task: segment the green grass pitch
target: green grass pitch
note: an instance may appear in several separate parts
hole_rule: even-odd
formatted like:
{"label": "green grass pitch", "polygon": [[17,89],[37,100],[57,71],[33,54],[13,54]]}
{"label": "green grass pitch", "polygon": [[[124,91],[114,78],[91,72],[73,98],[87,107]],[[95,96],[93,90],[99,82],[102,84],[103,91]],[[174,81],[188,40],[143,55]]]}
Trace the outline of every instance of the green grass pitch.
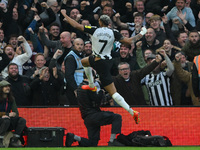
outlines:
{"label": "green grass pitch", "polygon": [[58,147],[52,148],[48,147],[38,148],[26,148],[28,147],[20,148],[1,148],[0,150],[200,150],[200,146],[186,146],[178,147],[174,146],[176,147],[67,147],[69,148],[65,147]]}

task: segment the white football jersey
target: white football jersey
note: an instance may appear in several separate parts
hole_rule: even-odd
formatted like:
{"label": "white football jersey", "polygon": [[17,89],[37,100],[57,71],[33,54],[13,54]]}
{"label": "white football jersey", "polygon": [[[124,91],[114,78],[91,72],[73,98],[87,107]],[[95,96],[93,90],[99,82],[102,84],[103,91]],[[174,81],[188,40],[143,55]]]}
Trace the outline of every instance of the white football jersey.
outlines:
{"label": "white football jersey", "polygon": [[84,31],[90,34],[91,35],[92,47],[92,48],[94,55],[100,56],[103,59],[111,59],[111,51],[113,47],[113,44],[115,40],[119,40],[123,38],[123,37],[117,30],[113,30],[107,27],[103,27],[97,28],[98,27],[85,26],[85,27]]}

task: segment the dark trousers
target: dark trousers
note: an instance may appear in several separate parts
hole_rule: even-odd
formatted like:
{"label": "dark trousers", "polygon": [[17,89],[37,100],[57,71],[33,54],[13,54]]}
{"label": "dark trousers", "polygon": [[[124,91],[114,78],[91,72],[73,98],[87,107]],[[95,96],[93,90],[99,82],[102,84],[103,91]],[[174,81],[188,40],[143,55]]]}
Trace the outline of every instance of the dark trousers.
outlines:
{"label": "dark trousers", "polygon": [[76,97],[74,91],[69,88],[71,87],[67,87],[66,91],[66,95],[68,99],[70,105],[77,106],[78,106],[77,98]]}
{"label": "dark trousers", "polygon": [[92,114],[88,115],[84,120],[84,123],[88,131],[88,139],[86,138],[81,138],[81,142],[79,142],[79,146],[87,147],[92,146],[97,146],[100,139],[100,127],[106,125],[112,124],[112,126],[111,133],[116,134],[121,133],[122,119],[121,115],[113,113],[114,112],[105,111],[101,111],[103,112],[99,112]]}
{"label": "dark trousers", "polygon": [[10,125],[10,119],[8,118],[0,118],[0,136],[4,136]]}
{"label": "dark trousers", "polygon": [[0,118],[0,136],[4,136],[7,130],[8,131],[15,130],[14,133],[14,134],[21,135],[21,134],[24,129],[26,125],[26,120],[24,118],[18,117],[13,117],[9,118]]}

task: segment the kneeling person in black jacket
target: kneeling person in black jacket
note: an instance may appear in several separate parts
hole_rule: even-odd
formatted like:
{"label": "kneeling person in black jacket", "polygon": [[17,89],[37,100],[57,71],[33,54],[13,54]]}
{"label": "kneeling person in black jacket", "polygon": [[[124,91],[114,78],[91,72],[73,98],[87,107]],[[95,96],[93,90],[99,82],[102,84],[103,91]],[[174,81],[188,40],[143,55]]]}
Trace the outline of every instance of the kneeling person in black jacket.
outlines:
{"label": "kneeling person in black jacket", "polygon": [[77,97],[78,103],[82,118],[86,127],[88,131],[88,139],[75,135],[72,133],[67,133],[66,142],[66,146],[69,147],[71,146],[73,142],[77,141],[79,142],[79,146],[86,147],[93,147],[98,145],[98,141],[100,140],[100,130],[101,126],[112,124],[111,135],[109,143],[108,141],[108,146],[124,146],[123,144],[119,143],[116,139],[116,134],[121,133],[122,119],[121,115],[108,111],[101,111],[100,107],[103,99],[104,99],[105,95],[104,91],[102,89],[98,89],[98,90],[94,92],[89,90],[85,90],[81,89],[82,85],[88,85],[88,81],[84,73],[84,79],[82,83],[80,85],[77,90]]}

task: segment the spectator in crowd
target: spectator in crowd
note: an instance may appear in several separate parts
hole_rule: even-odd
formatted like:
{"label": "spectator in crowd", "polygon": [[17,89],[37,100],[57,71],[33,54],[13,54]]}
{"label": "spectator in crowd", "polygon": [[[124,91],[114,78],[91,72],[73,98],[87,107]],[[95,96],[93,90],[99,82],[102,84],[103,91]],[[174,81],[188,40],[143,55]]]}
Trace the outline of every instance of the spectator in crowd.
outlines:
{"label": "spectator in crowd", "polygon": [[[142,44],[142,41],[138,41],[136,44],[136,60],[140,68],[142,68],[147,65],[148,61],[147,57],[148,59],[149,57],[148,56],[152,55],[153,53],[151,49],[147,49],[143,51],[145,52],[143,53],[141,48]],[[144,61],[141,62],[139,59],[141,59],[143,56],[144,60]]]}
{"label": "spectator in crowd", "polygon": [[49,72],[49,68],[45,66],[39,70],[39,76],[35,77],[31,82],[30,85],[32,92],[32,102],[33,106],[58,106],[59,103],[58,98],[58,93],[60,90],[61,85],[58,78],[57,69],[55,66],[53,69],[53,74],[50,74]]}
{"label": "spectator in crowd", "polygon": [[[70,11],[69,16],[78,22],[79,22],[82,16],[80,13],[80,11],[76,8],[74,8]],[[76,34],[76,30],[72,27],[74,26],[71,26],[71,25],[66,22],[68,21],[65,21],[62,26],[63,26],[64,30],[63,28],[64,31],[75,32]]]}
{"label": "spectator in crowd", "polygon": [[82,65],[81,60],[83,57],[84,42],[83,41],[81,38],[76,38],[73,43],[73,47],[72,49],[65,58],[65,76],[67,88],[66,91],[67,96],[70,101],[70,105],[75,105],[79,104],[77,102],[76,95],[77,95],[76,91],[78,87],[83,80],[83,72],[84,70]]}
{"label": "spectator in crowd", "polygon": [[[25,19],[25,15],[24,13],[20,13],[20,8],[18,4],[17,0],[12,0],[14,1],[9,1],[8,8],[7,6],[7,11],[4,13],[3,18],[3,23],[2,27],[4,31],[5,37],[8,38],[11,36],[9,35],[16,34],[18,36],[23,34],[24,28],[23,23],[24,17]],[[21,8],[23,9],[22,6]]]}
{"label": "spectator in crowd", "polygon": [[14,63],[10,63],[8,66],[8,77],[5,79],[11,84],[11,88],[17,104],[17,106],[31,106],[31,90],[29,85],[30,83],[30,79],[25,76],[20,75],[19,72],[18,65]]}
{"label": "spectator in crowd", "polygon": [[151,16],[155,15],[151,12],[148,12],[145,16],[144,22],[145,20],[145,25],[148,29],[150,26],[150,20],[149,20]]}
{"label": "spectator in crowd", "polygon": [[[25,27],[25,28],[29,26],[29,24],[33,21],[35,14],[36,16],[37,14],[39,18],[39,15],[38,14],[42,13],[40,11],[40,10],[43,11],[42,6],[40,5],[38,0],[34,1],[33,1],[31,5],[30,3],[30,7],[26,10],[26,15],[23,21],[23,23]],[[36,7],[37,4],[37,9]]]}
{"label": "spectator in crowd", "polygon": [[4,13],[8,12],[7,11],[7,7],[8,1],[6,0],[2,0],[0,3],[0,11],[1,9],[0,14],[1,25],[0,26],[4,25],[3,24],[2,21]]}
{"label": "spectator in crowd", "polygon": [[133,11],[138,12],[144,14],[145,13],[145,9],[144,2],[143,0],[136,0],[134,3],[135,10]]}
{"label": "spectator in crowd", "polygon": [[120,21],[120,15],[118,12],[116,15],[115,13],[116,21],[117,25],[123,29],[129,29],[129,30],[131,34],[131,36],[135,36],[136,35],[140,33],[138,32],[140,32],[143,25],[143,22],[144,18],[143,14],[139,13],[136,13],[134,16],[134,22],[129,23],[131,22],[124,23]]}
{"label": "spectator in crowd", "polygon": [[188,37],[187,33],[183,31],[184,32],[179,32],[177,39],[178,43],[178,47],[182,48],[184,46],[188,39]]}
{"label": "spectator in crowd", "polygon": [[193,12],[196,22],[199,22],[200,16],[199,17],[200,13],[199,14],[200,6],[200,0],[196,0],[196,1],[193,0],[193,4],[192,4],[191,8]]}
{"label": "spectator in crowd", "polygon": [[[125,1],[117,0],[111,0],[111,3],[113,6],[114,13],[115,12],[121,13],[119,14],[122,16],[121,20],[122,18],[122,22],[132,22],[127,20],[133,20],[133,15],[134,9],[133,2],[129,0],[123,0]],[[132,16],[130,19],[129,16]]]}
{"label": "spectator in crowd", "polygon": [[20,117],[18,111],[14,96],[12,95],[11,88],[11,84],[8,82],[4,80],[0,82],[0,122],[0,148],[6,147],[3,144],[3,139],[6,132],[14,130],[14,134],[12,138],[11,136],[9,147],[22,147],[21,143],[20,145],[19,143],[19,139],[26,125],[26,121],[24,118]]}
{"label": "spectator in crowd", "polygon": [[[60,35],[60,29],[61,31],[59,24],[55,22],[54,22],[51,24],[50,25],[48,33],[48,39],[51,41],[59,41]],[[48,50],[48,55],[47,56],[49,57],[45,57],[47,61],[47,62],[49,61],[47,60],[52,58],[54,54],[57,49],[56,48],[48,47],[47,46]]]}
{"label": "spectator in crowd", "polygon": [[[190,24],[188,23],[189,26],[184,26],[184,24],[180,22],[178,19],[174,19],[173,22],[175,25],[177,25],[178,28],[178,30],[172,31],[173,33],[179,32],[179,31],[185,31],[188,34],[189,30],[192,30],[192,28],[195,28],[191,26]],[[180,15],[178,15],[178,13],[177,13],[177,16],[180,16]],[[188,29],[187,27],[189,27]],[[190,28],[191,27],[191,29]],[[189,29],[189,30],[188,30]]]}
{"label": "spectator in crowd", "polygon": [[[164,49],[166,53],[172,62],[175,58],[175,55],[178,51],[182,51],[181,50],[180,48],[173,45],[172,44],[170,40],[169,39],[165,39],[162,47],[160,48],[163,49]],[[158,50],[159,52],[159,49]]]}
{"label": "spectator in crowd", "polygon": [[[115,41],[114,44],[112,52],[111,50],[111,55],[113,58],[121,56],[119,54],[119,52],[121,44],[119,41]],[[130,36],[129,30],[127,29],[121,29],[120,32],[121,33],[123,37],[125,37],[129,38]],[[131,44],[131,48],[129,52],[130,56],[133,56],[134,54],[133,50],[135,47],[135,45],[133,44]]]}
{"label": "spectator in crowd", "polygon": [[155,14],[161,15],[161,11],[163,7],[163,3],[165,3],[161,0],[152,0],[154,1],[150,0],[145,0],[145,12],[151,12]]}
{"label": "spectator in crowd", "polygon": [[[175,84],[171,83],[171,88],[172,98],[175,99],[179,94],[180,92],[180,97],[179,104],[182,105],[193,105],[193,104],[190,94],[188,84],[187,84],[180,79],[182,78],[179,78],[177,72],[176,74],[176,69],[175,72],[172,77],[172,83],[174,79],[174,83]],[[187,58],[187,57],[184,52],[183,53],[182,51],[177,53],[181,53],[180,57],[180,61],[182,69],[184,69],[184,70],[189,72],[190,73],[191,73],[193,69],[192,70],[193,62],[188,61]],[[180,83],[181,89],[180,91],[179,85]]]}
{"label": "spectator in crowd", "polygon": [[117,6],[121,8],[120,9],[124,8],[123,10],[125,11],[121,12],[117,11],[115,12],[120,14],[120,20],[123,22],[132,22],[134,20],[135,14],[139,13],[140,14],[144,17],[145,12],[144,11],[144,2],[142,0],[138,0],[134,3],[136,4],[132,4],[132,2],[128,0],[124,1],[122,1],[126,4]]}
{"label": "spectator in crowd", "polygon": [[198,32],[199,31],[194,30],[190,32],[189,35],[189,39],[182,49],[183,53],[184,51],[185,53],[188,58],[188,60],[192,62],[195,56],[199,55],[200,53],[199,48],[200,50],[200,36]]}
{"label": "spectator in crowd", "polygon": [[[35,67],[34,61],[35,57],[36,53],[37,54],[34,50],[33,43],[31,41],[27,41],[32,51],[32,56],[31,57],[27,62],[23,64],[23,75],[25,75],[27,71],[28,70],[34,67]],[[24,53],[23,49],[22,48],[22,53]]]}
{"label": "spectator in crowd", "polygon": [[[181,19],[177,16],[177,12],[181,11],[183,13],[181,14],[186,14],[185,20],[186,19],[191,25],[191,26],[195,27],[196,25],[194,16],[191,8],[187,7],[185,7],[186,1],[184,0],[176,0],[175,6],[167,13],[168,20],[172,20],[172,22],[175,20],[173,19],[177,19],[182,23]],[[178,30],[178,26],[175,23],[172,23],[172,31],[176,31]]]}
{"label": "spectator in crowd", "polygon": [[111,70],[111,74],[114,76],[118,75],[119,71],[118,73],[118,66],[120,62],[127,62],[129,64],[130,68],[131,71],[135,70],[139,68],[137,64],[136,59],[135,57],[131,57],[129,52],[131,47],[130,45],[122,44],[121,44],[119,53],[120,55],[120,56],[113,59],[114,60],[113,65]]}
{"label": "spectator in crowd", "polygon": [[54,41],[59,40],[60,30],[61,30],[60,27],[58,23],[54,22],[55,23],[50,24],[49,31],[49,39]]}
{"label": "spectator in crowd", "polygon": [[150,49],[153,51],[154,54],[156,51],[156,49],[160,48],[162,45],[158,39],[156,39],[156,33],[154,29],[150,27],[150,28],[147,29],[147,33],[146,33],[144,38],[142,38],[142,49],[143,53],[145,51],[143,50]]}
{"label": "spectator in crowd", "polygon": [[[23,75],[23,70],[22,65],[30,59],[32,55],[32,51],[29,45],[26,40],[23,36],[19,36],[18,39],[18,41],[23,42],[22,45],[22,46],[24,50],[26,52],[20,55],[17,55],[12,46],[11,45],[7,45],[4,49],[5,52],[8,56],[10,60],[10,62],[15,63],[18,65],[19,73],[21,75]],[[8,72],[7,67],[1,72],[4,79],[5,78],[8,76]]]}
{"label": "spectator in crowd", "polygon": [[42,22],[46,28],[47,27],[49,26],[49,25],[57,20],[59,24],[61,24],[57,18],[56,19],[57,15],[56,17],[58,10],[59,12],[60,6],[58,4],[57,0],[47,0],[46,2],[44,1],[40,3],[41,6],[39,7],[43,7],[44,11],[43,12],[39,14],[40,19],[41,18]]}
{"label": "spectator in crowd", "polygon": [[26,76],[27,76],[32,79],[34,79],[38,74],[39,76],[39,70],[43,67],[45,66],[46,62],[45,58],[43,53],[39,53],[37,54],[36,54],[34,62],[35,63],[35,67],[28,69],[25,75]]}
{"label": "spectator in crowd", "polygon": [[[119,75],[114,79],[114,83],[118,92],[125,98],[126,102],[130,105],[147,105],[145,99],[144,100],[144,95],[142,91],[141,80],[155,68],[156,68],[161,60],[161,58],[157,56],[156,60],[149,65],[139,70],[132,71],[130,70],[130,66],[127,62],[123,62],[119,63],[118,67]],[[139,100],[138,98],[139,96]]]}
{"label": "spectator in crowd", "polygon": [[121,33],[123,37],[128,37],[129,39],[130,35],[129,30],[127,29],[121,29],[120,32]]}
{"label": "spectator in crowd", "polygon": [[186,30],[191,31],[195,29],[195,26],[191,26],[191,25],[186,19],[186,13],[183,14],[182,11],[178,11],[177,14],[177,16],[181,19],[182,23],[178,21],[178,24],[179,28],[184,28],[184,30],[188,29]]}
{"label": "spectator in crowd", "polygon": [[71,34],[71,40],[72,44],[74,40],[75,39],[77,38],[77,34],[74,32],[70,32]]}
{"label": "spectator in crowd", "polygon": [[107,4],[103,7],[102,12],[101,16],[102,15],[106,15],[110,17],[111,19],[110,27],[111,26],[113,28],[117,28],[116,24],[115,21],[116,23],[115,11],[113,9],[113,5],[111,4]]}
{"label": "spectator in crowd", "polygon": [[[132,22],[132,20],[134,20],[135,15],[138,13],[142,15],[143,17],[143,23],[141,24],[145,25],[145,15],[146,11],[145,13],[144,1],[142,0],[138,0],[136,1],[135,1],[133,5],[134,5],[132,11],[127,11],[126,15],[125,16],[127,17],[122,16],[121,19],[123,22]],[[126,18],[126,20],[123,19]]]}
{"label": "spectator in crowd", "polygon": [[[184,90],[185,85],[181,83],[181,82],[175,73],[171,75],[170,82],[170,87],[171,95],[175,106],[176,105],[180,105],[181,103],[181,101],[183,97],[181,95],[185,92],[181,90]],[[167,40],[164,40],[164,43],[162,47],[156,50],[157,51],[159,51],[161,49],[165,50],[166,53],[171,61],[174,61],[175,57],[175,54],[180,51],[181,51],[181,49],[177,47],[172,45],[170,40],[169,39],[165,39]]]}
{"label": "spectator in crowd", "polygon": [[153,28],[156,33],[156,39],[159,40],[159,41],[162,45],[165,39],[166,39],[166,35],[164,31],[161,26],[161,17],[158,15],[152,15],[149,19],[150,27]]}
{"label": "spectator in crowd", "polygon": [[7,54],[1,49],[0,50],[0,72],[5,69],[5,67],[9,64],[10,60]]}
{"label": "spectator in crowd", "polygon": [[181,53],[181,60],[180,58],[181,67],[185,70],[189,72],[191,72],[193,68],[192,69],[193,62],[188,61],[187,57],[184,52],[181,51],[177,53]]}
{"label": "spectator in crowd", "polygon": [[57,23],[61,28],[61,22],[60,13],[61,5],[61,1],[55,0],[47,0],[47,6],[48,4],[50,8],[51,8],[55,15],[55,20],[53,22]]}
{"label": "spectator in crowd", "polygon": [[[141,83],[146,85],[148,89],[150,98],[150,105],[157,106],[169,106],[173,105],[173,103],[170,92],[170,77],[174,71],[174,67],[172,63],[167,55],[164,50],[160,50],[159,53],[159,54],[163,56],[165,60],[167,65],[167,69],[166,71],[162,71],[161,68],[161,64],[153,70],[153,72],[147,75],[142,79]],[[158,54],[157,56],[159,56]],[[156,92],[157,91],[159,92]]]}
{"label": "spectator in crowd", "polygon": [[78,23],[79,21],[81,18],[80,19],[81,15],[80,12],[77,8],[73,8],[70,12],[70,17],[77,21]]}
{"label": "spectator in crowd", "polygon": [[90,22],[88,23],[94,24],[98,23],[95,21],[93,10],[95,6],[94,7],[95,0],[94,3],[91,1],[81,1],[79,6],[78,8],[80,12],[81,16],[80,24],[82,21],[82,20],[86,20]]}
{"label": "spectator in crowd", "polygon": [[4,48],[7,44],[5,40],[4,31],[1,27],[0,30],[0,48],[3,49],[4,49]]}
{"label": "spectator in crowd", "polygon": [[72,8],[80,6],[79,5],[79,1],[77,0],[72,0],[71,5]]}
{"label": "spectator in crowd", "polygon": [[42,25],[39,29],[40,34],[42,42],[46,46],[49,48],[53,48],[56,51],[58,49],[62,50],[63,52],[62,56],[58,57],[57,60],[58,58],[57,64],[58,64],[57,66],[60,71],[61,65],[65,57],[69,52],[71,50],[72,44],[70,32],[65,31],[60,34],[60,40],[54,41],[49,40],[45,35],[44,31],[44,27]]}
{"label": "spectator in crowd", "polygon": [[[94,8],[93,12],[94,14],[94,19],[97,20],[98,20],[102,13],[103,7],[108,4],[111,5],[111,0],[101,0],[97,1],[96,5],[93,5],[96,6],[97,5],[98,6]],[[99,2],[101,3],[98,3]]]}
{"label": "spectator in crowd", "polygon": [[150,49],[146,49],[144,52],[143,57],[144,55],[144,59],[147,63],[147,59],[149,55],[153,54],[152,50]]}
{"label": "spectator in crowd", "polygon": [[112,126],[110,140],[108,143],[108,146],[124,146],[124,145],[117,141],[116,138],[116,134],[122,133],[121,132],[122,120],[121,115],[113,113],[114,112],[105,111],[101,111],[100,107],[104,94],[105,94],[103,90],[98,91],[100,92],[95,92],[84,90],[81,87],[88,84],[88,80],[87,80],[86,76],[85,76],[83,81],[77,90],[77,95],[78,103],[82,118],[87,129],[88,133],[88,139],[75,135],[72,133],[67,133],[66,142],[66,147],[70,147],[74,141],[78,141],[79,142],[79,146],[86,147],[96,147],[98,144],[99,139],[100,141],[100,134],[101,126],[111,124]]}
{"label": "spectator in crowd", "polygon": [[[155,56],[152,51],[153,50],[147,49],[145,50],[143,54],[141,47],[142,47],[142,41],[138,41],[136,44],[136,57],[137,63],[139,67],[139,68],[143,68],[148,64],[149,64],[150,61],[155,58]],[[145,100],[148,105],[150,105],[149,96],[149,95],[146,85],[142,85],[142,89],[144,97]]]}
{"label": "spectator in crowd", "polygon": [[166,14],[175,6],[176,0],[164,0],[166,1],[162,1],[162,5],[163,7],[161,11],[161,12]]}
{"label": "spectator in crowd", "polygon": [[39,15],[35,15],[34,18],[25,31],[25,35],[26,35],[25,37],[26,39],[31,41],[33,45],[34,49],[34,52],[39,53],[43,52],[42,53],[46,52],[44,51],[45,49],[40,40],[40,38],[38,34],[38,27],[40,23],[41,19],[40,19]]}
{"label": "spectator in crowd", "polygon": [[[66,87],[65,72],[65,66],[64,62],[65,64],[64,60],[61,67],[61,70],[57,70],[58,77],[61,87],[58,95],[59,105],[63,106],[68,105],[68,106],[70,105],[66,92],[67,94]],[[56,68],[57,61],[57,57],[61,56],[63,52],[61,52],[63,51],[58,49],[55,53],[51,60],[49,64],[49,70],[52,71],[55,66]]]}
{"label": "spectator in crowd", "polygon": [[[42,44],[40,43],[44,43],[42,41],[41,35],[40,37],[40,33],[38,33],[38,39],[35,39],[40,41],[36,43],[38,44],[41,54],[42,53],[43,53],[47,62],[48,65],[49,61],[56,50],[57,49],[47,47],[45,44]],[[49,37],[47,28],[44,28],[44,33],[45,37],[49,40]],[[31,33],[31,37],[33,38],[35,37],[32,37],[33,34],[35,34],[30,31]],[[29,31],[30,29],[31,28],[28,29]],[[41,48],[42,45],[42,50]],[[41,44],[41,46],[39,45]]]}
{"label": "spectator in crowd", "polygon": [[74,8],[78,8],[79,6],[79,1],[77,0],[69,0],[71,1],[67,0],[63,0],[62,3],[61,7],[62,9],[66,9],[67,11],[68,12],[72,10]]}
{"label": "spectator in crowd", "polygon": [[[185,92],[185,97],[191,97],[192,101],[192,105],[197,106],[199,106],[200,105],[199,96],[197,95],[195,95],[195,90],[199,88],[195,88],[193,91],[193,85],[192,78],[193,74],[190,72],[184,69],[183,68],[181,63],[181,59],[182,55],[181,53],[177,53],[175,56],[174,66],[175,68],[175,72],[181,81],[185,83],[188,87],[186,94]],[[182,100],[181,104],[184,105],[191,105],[191,102],[185,101]],[[195,85],[199,84],[198,80],[194,81],[198,84]],[[195,67],[192,68],[195,70]]]}
{"label": "spectator in crowd", "polygon": [[18,38],[17,40],[18,36],[19,35],[13,34],[9,36],[8,40],[8,44],[12,45],[12,46],[16,52],[16,48],[20,45],[18,45]]}
{"label": "spectator in crowd", "polygon": [[[176,46],[182,49],[185,53],[188,60],[192,62],[194,57],[199,54],[198,49],[200,48],[199,43],[199,34],[197,34],[200,29],[200,16],[199,7],[200,1],[190,0],[167,0],[163,1],[159,0],[151,1],[138,0],[134,1],[126,0],[100,0],[94,1],[64,0],[29,0],[25,1],[17,0],[2,0],[0,3],[0,48],[4,49],[4,52],[0,54],[3,60],[0,60],[0,66],[1,76],[0,80],[4,79],[8,76],[6,64],[10,61],[16,63],[18,66],[20,75],[26,74],[33,79],[38,76],[39,67],[34,67],[26,73],[27,68],[32,67],[36,53],[43,53],[44,57],[45,65],[48,66],[57,49],[62,50],[62,55],[58,55],[55,61],[58,74],[61,73],[61,67],[66,56],[71,51],[73,40],[77,38],[81,38],[85,41],[91,40],[90,34],[76,30],[75,26],[71,26],[68,22],[60,12],[61,7],[66,9],[69,16],[84,26],[100,26],[98,20],[102,14],[109,15],[113,22],[110,22],[108,26],[114,29],[119,29],[121,34],[126,34],[128,38],[139,33],[144,24],[148,30],[146,35],[141,39],[143,56],[145,57],[145,51],[149,49],[154,53],[157,49],[161,47],[166,50],[167,55],[173,60],[176,52]],[[121,58],[119,54],[121,42],[115,40],[111,53],[112,58],[120,59]],[[178,78],[174,78],[175,74],[173,74],[170,81],[172,95],[179,95],[176,90],[178,90],[178,83],[172,84],[173,81],[178,81]],[[18,35],[22,35],[32,49],[32,55],[25,45],[21,47],[21,42],[17,40]],[[132,44],[129,51],[131,58],[136,56],[137,51],[134,52],[135,44]],[[173,105],[182,104],[182,98],[179,99],[179,103],[173,96]],[[127,27],[118,25],[115,19],[119,19]],[[138,65],[142,68],[152,59],[149,57],[147,62]],[[4,53],[8,56],[9,60],[4,64]],[[91,52],[91,48],[87,49],[89,53],[83,56],[89,56]],[[163,26],[159,23],[162,15]],[[34,50],[28,41],[28,40],[31,40]],[[115,18],[115,14],[120,14],[118,18]],[[91,46],[96,49],[96,44]],[[131,22],[137,23],[132,26]],[[128,29],[132,32],[128,31],[124,29]],[[117,67],[116,67],[116,71],[118,74]],[[61,84],[63,86],[63,79]],[[23,59],[26,57],[26,61]],[[32,63],[30,60],[31,56]],[[172,87],[176,89],[175,91]]]}
{"label": "spectator in crowd", "polygon": [[83,49],[84,57],[86,57],[92,55],[92,45],[91,41],[85,41],[84,44],[84,51]]}
{"label": "spectator in crowd", "polygon": [[171,30],[170,25],[168,21],[168,19],[166,15],[165,14],[162,18],[162,20],[164,27],[167,39],[171,39],[170,40],[173,45],[178,47],[181,48],[183,47],[188,39],[188,36],[186,31],[182,30],[177,31],[175,32]]}

